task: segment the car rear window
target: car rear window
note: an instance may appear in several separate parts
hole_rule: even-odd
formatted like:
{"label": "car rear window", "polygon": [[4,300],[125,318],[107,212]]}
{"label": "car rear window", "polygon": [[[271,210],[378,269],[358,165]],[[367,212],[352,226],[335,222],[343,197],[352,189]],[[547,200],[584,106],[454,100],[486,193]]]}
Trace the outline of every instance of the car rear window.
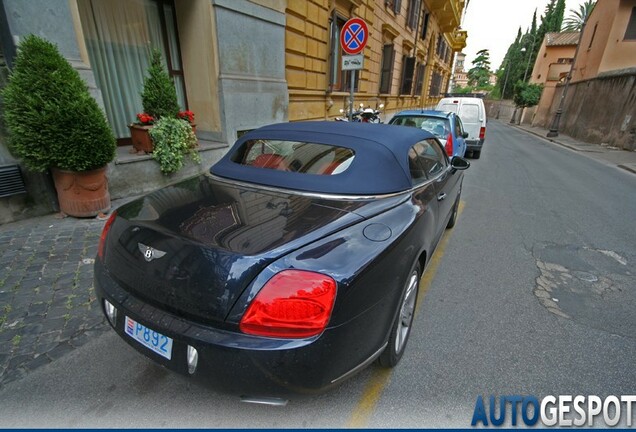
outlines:
{"label": "car rear window", "polygon": [[398,116],[391,120],[390,124],[397,125],[416,127],[429,132],[433,133],[436,137],[446,139],[450,131],[450,123],[448,119],[436,117],[418,116]]}
{"label": "car rear window", "polygon": [[355,157],[353,150],[343,147],[308,142],[286,141],[267,139],[256,139],[246,141],[231,158],[233,162],[243,165],[260,168],[318,175],[335,175],[346,171]]}

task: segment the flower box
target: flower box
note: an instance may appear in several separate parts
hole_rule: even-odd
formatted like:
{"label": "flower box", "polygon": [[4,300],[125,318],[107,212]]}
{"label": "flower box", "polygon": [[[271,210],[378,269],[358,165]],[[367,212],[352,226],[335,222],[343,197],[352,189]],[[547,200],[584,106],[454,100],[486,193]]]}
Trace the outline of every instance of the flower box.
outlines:
{"label": "flower box", "polygon": [[[153,125],[142,125],[133,123],[129,125],[129,129],[131,134],[132,145],[136,152],[152,153],[154,148],[152,140],[149,133],[148,133],[151,128],[152,130]],[[192,130],[196,135],[196,125],[191,123]]]}
{"label": "flower box", "polygon": [[148,132],[154,125],[148,125],[130,124],[129,126],[133,148],[138,152],[142,151],[146,153],[151,153],[153,150],[153,145],[152,140]]}

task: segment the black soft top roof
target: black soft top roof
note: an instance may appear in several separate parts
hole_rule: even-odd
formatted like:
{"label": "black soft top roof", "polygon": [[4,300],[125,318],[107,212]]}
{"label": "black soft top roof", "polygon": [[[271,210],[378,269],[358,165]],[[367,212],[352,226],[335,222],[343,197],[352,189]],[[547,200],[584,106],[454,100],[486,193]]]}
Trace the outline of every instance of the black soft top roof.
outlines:
{"label": "black soft top roof", "polygon": [[[241,137],[221,160],[211,167],[210,173],[222,177],[257,184],[313,192],[354,195],[369,195],[391,193],[403,191],[412,187],[411,177],[408,165],[408,150],[417,142],[434,137],[429,132],[416,128],[378,124],[322,121],[324,122],[300,122],[273,124],[252,131]],[[257,139],[282,140],[334,145],[354,150],[355,157],[348,169],[337,175],[317,175],[295,172],[274,170],[240,164],[232,161],[233,156],[246,141]]]}

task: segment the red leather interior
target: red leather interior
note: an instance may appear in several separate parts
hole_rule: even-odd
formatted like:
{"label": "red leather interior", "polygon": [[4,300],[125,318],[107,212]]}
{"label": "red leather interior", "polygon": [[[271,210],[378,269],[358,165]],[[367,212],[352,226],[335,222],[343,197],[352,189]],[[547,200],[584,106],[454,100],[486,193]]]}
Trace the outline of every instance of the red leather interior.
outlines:
{"label": "red leather interior", "polygon": [[257,156],[251,164],[252,166],[282,170],[288,170],[288,167],[283,157],[279,155],[273,154],[264,154]]}

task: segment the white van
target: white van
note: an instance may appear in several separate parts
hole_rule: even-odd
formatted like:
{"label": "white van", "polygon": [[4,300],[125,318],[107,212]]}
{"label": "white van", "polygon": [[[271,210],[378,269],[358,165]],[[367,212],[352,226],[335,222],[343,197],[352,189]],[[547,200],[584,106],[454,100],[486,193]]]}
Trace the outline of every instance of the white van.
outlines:
{"label": "white van", "polygon": [[468,134],[468,138],[466,138],[466,154],[471,154],[473,158],[478,159],[485,139],[486,126],[487,122],[485,107],[482,98],[458,96],[459,97],[448,97],[441,99],[436,108],[439,111],[453,112],[458,114],[463,124],[464,129]]}

